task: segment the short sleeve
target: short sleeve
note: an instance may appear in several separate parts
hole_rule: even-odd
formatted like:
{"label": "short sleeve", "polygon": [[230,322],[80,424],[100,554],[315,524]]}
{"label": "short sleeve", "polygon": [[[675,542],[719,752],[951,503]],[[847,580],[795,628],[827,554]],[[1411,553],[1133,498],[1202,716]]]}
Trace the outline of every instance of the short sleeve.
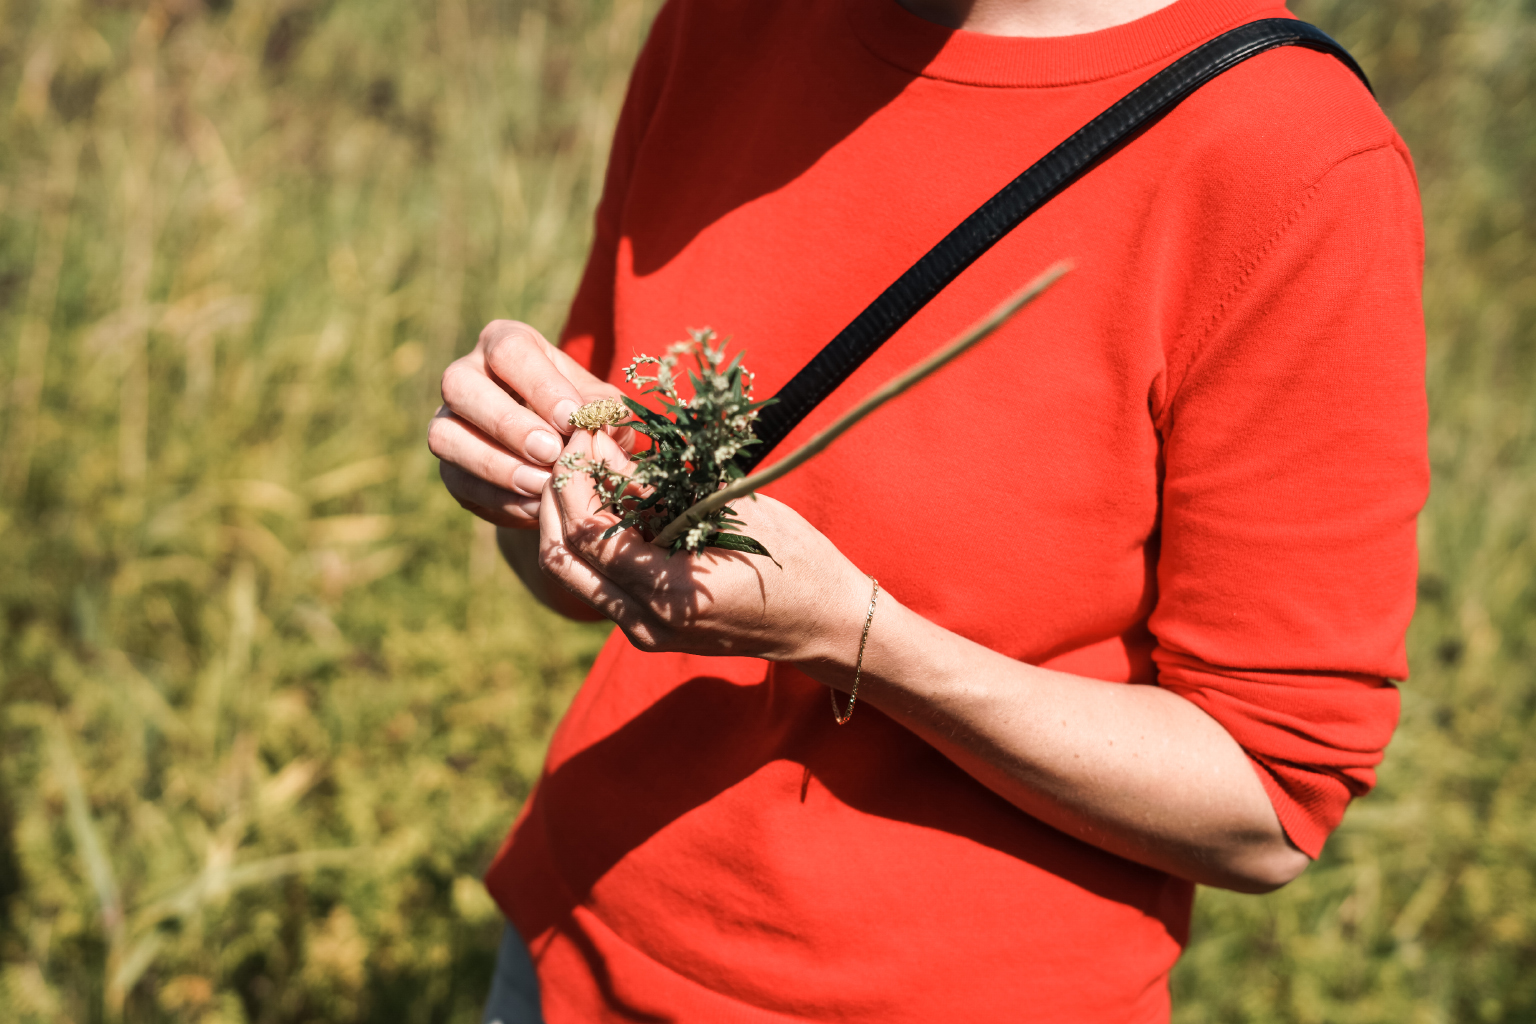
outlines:
{"label": "short sleeve", "polygon": [[560,348],[599,378],[610,373],[614,350],[614,294],[623,211],[632,170],[670,71],[679,5],[673,0],[658,13],[631,76],[611,146],[602,195],[594,216],[594,235],[591,251],[560,340]]}
{"label": "short sleeve", "polygon": [[1416,595],[1415,519],[1428,491],[1421,295],[1422,229],[1416,186],[1406,152],[1392,144],[1351,156],[1331,168],[1238,270],[1211,320],[1169,364],[1168,398],[1161,412],[1164,476],[1157,605],[1150,620],[1160,685],[1191,700],[1220,722],[1248,753],[1289,837],[1315,858],[1352,798],[1368,791],[1398,718],[1398,695],[1392,681],[1408,675],[1404,642]]}

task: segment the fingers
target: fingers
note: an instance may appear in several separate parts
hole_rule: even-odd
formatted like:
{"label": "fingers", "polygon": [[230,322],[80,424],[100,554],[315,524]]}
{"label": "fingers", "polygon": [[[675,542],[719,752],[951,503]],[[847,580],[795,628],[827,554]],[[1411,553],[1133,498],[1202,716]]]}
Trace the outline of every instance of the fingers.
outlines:
{"label": "fingers", "polygon": [[447,490],[460,505],[481,518],[498,525],[513,528],[529,529],[537,526],[540,499],[519,494],[497,487],[446,461],[440,464],[440,475]]}
{"label": "fingers", "polygon": [[560,435],[538,414],[521,404],[490,376],[477,353],[457,360],[444,372],[441,388],[446,409],[466,423],[472,425],[503,448],[531,463],[549,465],[558,458],[561,446]]}
{"label": "fingers", "polygon": [[[584,403],[601,398],[624,398],[624,392],[618,387],[595,376],[561,350],[551,346],[548,354],[554,366],[579,388]],[[604,428],[604,433],[613,439],[625,455],[633,454],[643,446],[643,437],[630,427],[622,426]]]}
{"label": "fingers", "polygon": [[[558,353],[537,331],[527,325],[512,321],[494,321],[482,331],[479,349],[483,354],[488,371],[526,403],[531,411],[564,435],[572,432],[568,419],[584,401],[580,388],[555,363]],[[491,426],[470,418],[493,436],[499,436]]]}
{"label": "fingers", "polygon": [[457,417],[445,408],[440,409],[429,425],[428,446],[440,460],[454,465],[493,486],[529,497],[538,497],[551,477],[550,471],[517,458],[478,428]]}
{"label": "fingers", "polygon": [[[622,398],[625,394],[620,388],[595,376],[563,351],[555,346],[549,346],[548,355],[555,367],[577,386],[585,402],[601,398]],[[626,454],[632,454],[641,447],[642,437],[630,427],[607,427],[606,432]]]}
{"label": "fingers", "polygon": [[[619,588],[571,550],[566,541],[565,523],[560,508],[560,493],[552,488],[546,491],[538,511],[540,538],[539,558],[541,570],[581,600],[619,624],[635,617],[627,595]],[[561,490],[569,490],[575,483],[575,478]]]}
{"label": "fingers", "polygon": [[[658,561],[667,559],[666,554],[630,530],[612,537],[605,537],[607,531],[619,518],[600,506],[601,497],[586,474],[576,474],[558,491],[550,490],[564,547],[639,607],[655,598],[664,579],[657,573]],[[602,461],[615,470],[626,474],[632,466],[614,440],[601,433],[591,438],[580,432],[568,444],[566,451]],[[684,561],[680,559],[672,565],[681,570]]]}
{"label": "fingers", "polygon": [[622,393],[619,388],[597,377],[559,348],[546,342],[548,356],[555,367],[572,382],[586,399],[605,397],[619,397]]}
{"label": "fingers", "polygon": [[[485,328],[474,351],[450,365],[442,377],[443,403],[429,426],[428,446],[441,461],[441,475],[450,493],[465,508],[498,525],[527,529],[537,524],[539,497],[550,480],[549,468],[560,456],[571,413],[586,399],[621,395],[618,388],[599,380],[525,324],[497,320]],[[620,463],[644,442],[629,428],[609,428],[613,438],[603,436],[604,445]]]}
{"label": "fingers", "polygon": [[[575,472],[569,476],[562,488],[555,492],[555,502],[568,536],[588,519],[596,517],[601,520],[601,529],[605,529],[617,520],[612,514],[603,511],[602,500],[590,476],[584,472]],[[585,431],[577,431],[567,443],[563,454],[589,458],[603,462],[611,468],[622,472],[628,470],[628,458],[606,434],[592,435]]]}
{"label": "fingers", "polygon": [[641,449],[642,436],[630,427],[607,427],[606,436],[612,440],[622,455],[626,458]]}

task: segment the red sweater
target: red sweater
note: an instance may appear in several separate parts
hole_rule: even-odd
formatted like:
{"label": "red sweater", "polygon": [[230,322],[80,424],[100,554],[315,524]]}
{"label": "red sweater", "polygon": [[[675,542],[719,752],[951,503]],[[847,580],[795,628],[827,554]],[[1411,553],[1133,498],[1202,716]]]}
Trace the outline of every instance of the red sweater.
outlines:
{"label": "red sweater", "polygon": [[[906,605],[945,627],[1019,660],[1095,678],[1168,688],[1206,709],[1248,752],[1291,839],[1315,856],[1352,797],[1366,792],[1395,723],[1415,577],[1414,519],[1427,491],[1418,201],[1408,152],[1368,93],[1335,58],[1292,47],[1263,54],[1219,78],[1017,228],[933,302],[800,426],[780,454],[979,316],[1055,259],[1072,257],[1078,269],[1014,323],[771,488]],[[490,889],[532,947],[549,1021],[1159,1022],[1168,1016],[1166,977],[1186,938],[1191,884],[1069,838],[1007,804],[871,706],[838,729],[822,688],[786,664],[639,653],[615,632],[553,739],[544,776],[488,876]],[[564,337],[567,350],[612,380],[634,352],[658,353],[691,325],[731,334],[769,395],[936,240],[1043,153],[1184,51],[1238,23],[1285,12],[1260,0],[1184,0],[1131,24],[1074,38],[1012,39],[943,31],[884,0],[671,0],[654,25],[621,116],[590,264]]]}

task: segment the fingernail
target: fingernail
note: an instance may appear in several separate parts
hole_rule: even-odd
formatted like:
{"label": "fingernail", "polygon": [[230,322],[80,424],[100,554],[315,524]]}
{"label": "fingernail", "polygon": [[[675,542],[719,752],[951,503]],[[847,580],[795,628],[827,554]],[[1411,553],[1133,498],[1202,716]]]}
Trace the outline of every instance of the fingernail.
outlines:
{"label": "fingernail", "polygon": [[551,473],[529,466],[522,466],[515,470],[512,476],[513,487],[529,495],[537,495],[541,493],[545,485],[551,477]]}
{"label": "fingernail", "polygon": [[556,436],[545,431],[535,431],[529,435],[525,443],[525,448],[529,456],[537,461],[547,464],[553,464],[558,458],[562,449],[562,445]]}
{"label": "fingernail", "polygon": [[537,518],[539,513],[540,504],[540,500],[535,498],[530,498],[515,502],[516,506],[526,515],[531,518]]}
{"label": "fingernail", "polygon": [[564,400],[556,404],[554,410],[555,426],[562,429],[570,425],[570,416],[575,413],[578,407],[576,403],[570,400]]}

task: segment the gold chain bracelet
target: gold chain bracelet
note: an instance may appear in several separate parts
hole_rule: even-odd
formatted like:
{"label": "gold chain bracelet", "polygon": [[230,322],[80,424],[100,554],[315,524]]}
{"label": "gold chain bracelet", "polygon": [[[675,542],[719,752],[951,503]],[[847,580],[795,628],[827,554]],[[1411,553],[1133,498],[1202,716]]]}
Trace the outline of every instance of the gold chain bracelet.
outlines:
{"label": "gold chain bracelet", "polygon": [[835,690],[828,688],[835,720],[838,725],[844,725],[850,720],[856,704],[863,657],[879,594],[879,581],[870,575],[873,587],[859,646],[854,679],[850,691],[850,699],[845,713],[839,710]]}

